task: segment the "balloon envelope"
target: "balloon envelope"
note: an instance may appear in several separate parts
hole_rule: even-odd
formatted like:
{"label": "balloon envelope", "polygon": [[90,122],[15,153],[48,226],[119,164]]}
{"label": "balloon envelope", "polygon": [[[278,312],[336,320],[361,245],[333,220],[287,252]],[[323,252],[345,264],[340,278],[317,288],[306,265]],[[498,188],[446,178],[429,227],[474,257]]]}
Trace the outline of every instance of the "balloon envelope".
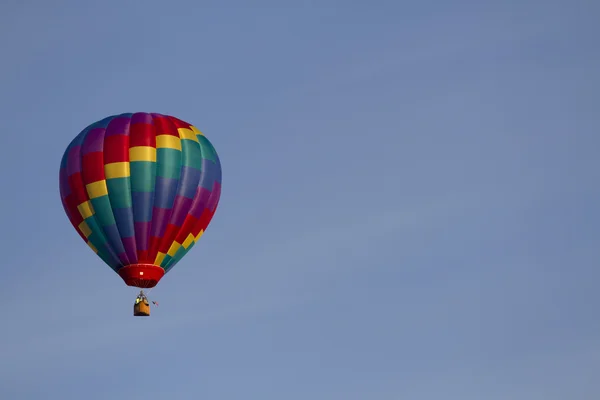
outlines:
{"label": "balloon envelope", "polygon": [[76,136],[64,152],[60,169],[60,194],[63,206],[71,223],[90,248],[130,286],[146,288],[155,286],[165,273],[173,268],[200,238],[208,226],[216,210],[221,194],[221,165],[215,149],[206,137],[192,125],[175,117],[153,113],[130,113],[111,116],[88,126]]}

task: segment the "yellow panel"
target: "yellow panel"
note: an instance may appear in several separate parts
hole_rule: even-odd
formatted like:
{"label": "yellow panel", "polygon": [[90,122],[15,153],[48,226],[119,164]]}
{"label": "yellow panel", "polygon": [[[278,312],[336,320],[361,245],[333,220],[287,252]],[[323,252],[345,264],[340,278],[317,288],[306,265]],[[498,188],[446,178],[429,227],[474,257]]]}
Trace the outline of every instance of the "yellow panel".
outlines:
{"label": "yellow panel", "polygon": [[79,225],[78,227],[81,232],[86,238],[89,237],[92,232],[87,223],[85,222],[87,221],[82,221]]}
{"label": "yellow panel", "polygon": [[181,146],[180,139],[181,138],[170,135],[157,135],[156,138],[156,148],[169,148],[179,150],[181,150]]}
{"label": "yellow panel", "polygon": [[89,197],[92,199],[107,195],[108,195],[108,191],[106,181],[104,180],[100,180],[102,181],[97,181],[86,185],[86,189]]}
{"label": "yellow panel", "polygon": [[204,230],[201,230],[197,236],[195,238],[195,242],[197,242],[203,234],[204,232]]}
{"label": "yellow panel", "polygon": [[128,177],[130,176],[130,166],[129,162],[117,162],[113,163],[109,163],[104,166],[105,175],[107,179],[119,178]]}
{"label": "yellow panel", "polygon": [[137,146],[129,149],[130,162],[141,161],[156,162],[156,148],[148,146]]}
{"label": "yellow panel", "polygon": [[159,266],[163,261],[166,255],[166,254],[159,252],[158,252],[154,262],[154,265],[158,265]]}
{"label": "yellow panel", "polygon": [[190,233],[185,240],[182,245],[186,249],[189,247],[192,242],[194,242],[194,238],[193,234]]}
{"label": "yellow panel", "polygon": [[90,242],[88,240],[87,244],[96,254],[98,251],[94,245]]}
{"label": "yellow panel", "polygon": [[169,249],[168,253],[167,254],[172,257],[174,257],[177,250],[182,246],[176,241],[174,241]]}
{"label": "yellow panel", "polygon": [[194,133],[194,134],[198,135],[202,135],[203,137],[203,133],[195,127],[194,126],[190,126],[190,128]]}
{"label": "yellow panel", "polygon": [[194,141],[198,142],[198,140],[195,133],[192,130],[184,128],[178,128],[178,132],[180,136],[181,139],[185,139]]}
{"label": "yellow panel", "polygon": [[84,219],[88,218],[94,215],[94,210],[92,204],[88,201],[84,202],[77,206],[77,207],[80,213],[83,218]]}

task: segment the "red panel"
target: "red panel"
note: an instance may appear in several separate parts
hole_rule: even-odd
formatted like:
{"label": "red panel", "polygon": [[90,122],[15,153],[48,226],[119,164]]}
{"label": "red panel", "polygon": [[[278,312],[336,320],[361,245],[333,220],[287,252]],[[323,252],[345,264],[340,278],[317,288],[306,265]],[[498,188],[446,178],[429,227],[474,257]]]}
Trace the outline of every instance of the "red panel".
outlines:
{"label": "red panel", "polygon": [[185,128],[189,129],[191,125],[190,124],[175,117],[171,116],[168,117],[171,121],[176,127],[177,128]]}
{"label": "red panel", "polygon": [[82,161],[83,182],[86,184],[94,182],[103,180],[105,179],[104,166],[104,157],[103,152],[93,152],[87,154],[83,156]]}
{"label": "red panel", "polygon": [[149,241],[148,254],[148,259],[152,260],[152,262],[154,261],[158,252],[158,248],[160,244],[161,238],[153,236],[151,236]]}
{"label": "red panel", "polygon": [[71,194],[65,198],[65,202],[67,207],[69,211],[69,214],[72,224],[74,224],[76,228],[83,220],[83,218],[80,213],[77,207],[79,203],[77,201],[74,195],[72,194]]}
{"label": "red panel", "polygon": [[83,220],[73,200],[73,195],[68,195],[64,200],[64,207],[69,220],[80,236],[84,241],[88,241],[87,240],[84,235],[79,231],[78,226]]}
{"label": "red panel", "polygon": [[129,162],[129,136],[125,135],[113,135],[105,137],[104,148],[104,164],[108,164],[116,162]]}
{"label": "red panel", "polygon": [[205,218],[204,216],[209,210],[205,208],[202,212],[199,219],[197,221],[192,230],[192,234],[196,237],[202,229],[203,219]]}
{"label": "red panel", "polygon": [[78,172],[68,177],[69,185],[77,203],[76,205],[78,205],[88,200],[89,200],[85,187],[83,184],[81,173]]}
{"label": "red panel", "polygon": [[156,128],[156,134],[159,135],[164,134],[179,137],[179,132],[178,134],[177,128],[171,121],[168,117],[153,117],[153,122]]}
{"label": "red panel", "polygon": [[137,253],[138,259],[140,263],[150,263],[154,261],[149,259],[149,254],[148,250],[138,250]]}
{"label": "red panel", "polygon": [[197,223],[194,227],[192,232],[194,236],[197,236],[200,232],[202,230],[206,230],[206,229],[209,224],[213,214],[210,210],[205,208],[202,213]]}
{"label": "red panel", "polygon": [[154,125],[142,123],[138,123],[130,125],[129,146],[132,147],[143,146],[156,147],[156,129]]}
{"label": "red panel", "polygon": [[160,242],[159,251],[166,254],[174,240],[179,228],[178,226],[172,224],[168,224],[165,230],[163,237]]}
{"label": "red panel", "polygon": [[188,214],[182,225],[176,238],[176,241],[181,244],[182,242],[186,240],[187,236],[191,233],[194,227],[198,222],[198,219],[193,216]]}
{"label": "red panel", "polygon": [[200,218],[200,223],[201,229],[206,229],[210,222],[214,213],[215,212],[211,212],[209,209],[205,209],[205,213],[204,211]]}

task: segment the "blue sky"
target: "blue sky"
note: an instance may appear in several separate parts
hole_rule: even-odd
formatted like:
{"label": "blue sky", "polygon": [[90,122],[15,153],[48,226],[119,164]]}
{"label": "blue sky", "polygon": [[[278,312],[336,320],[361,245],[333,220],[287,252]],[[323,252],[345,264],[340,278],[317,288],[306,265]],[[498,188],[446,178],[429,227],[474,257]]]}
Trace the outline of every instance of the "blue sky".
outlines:
{"label": "blue sky", "polygon": [[[0,112],[2,192],[0,217],[4,228],[0,288],[0,399],[153,400],[161,399],[368,400],[584,400],[600,398],[599,242],[600,204],[599,26],[600,3],[591,1],[384,1],[362,2],[202,1],[9,1],[0,5]],[[150,294],[161,304],[148,319],[131,317],[135,289],[126,286],[79,238],[63,213],[58,191],[58,169],[63,150],[83,127],[108,115],[136,110],[171,114],[197,125],[215,145],[223,166],[223,191],[219,209],[203,239]]]}

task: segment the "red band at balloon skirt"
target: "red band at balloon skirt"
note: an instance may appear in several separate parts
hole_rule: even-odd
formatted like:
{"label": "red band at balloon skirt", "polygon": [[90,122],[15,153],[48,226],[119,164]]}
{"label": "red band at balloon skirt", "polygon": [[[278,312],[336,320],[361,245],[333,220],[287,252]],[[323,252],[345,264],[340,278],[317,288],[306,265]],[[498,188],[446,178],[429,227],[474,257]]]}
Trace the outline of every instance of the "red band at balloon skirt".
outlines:
{"label": "red band at balloon skirt", "polygon": [[124,267],[118,270],[118,273],[128,286],[131,286],[141,288],[151,288],[156,286],[165,273],[164,269],[158,266],[151,264],[133,264]]}

